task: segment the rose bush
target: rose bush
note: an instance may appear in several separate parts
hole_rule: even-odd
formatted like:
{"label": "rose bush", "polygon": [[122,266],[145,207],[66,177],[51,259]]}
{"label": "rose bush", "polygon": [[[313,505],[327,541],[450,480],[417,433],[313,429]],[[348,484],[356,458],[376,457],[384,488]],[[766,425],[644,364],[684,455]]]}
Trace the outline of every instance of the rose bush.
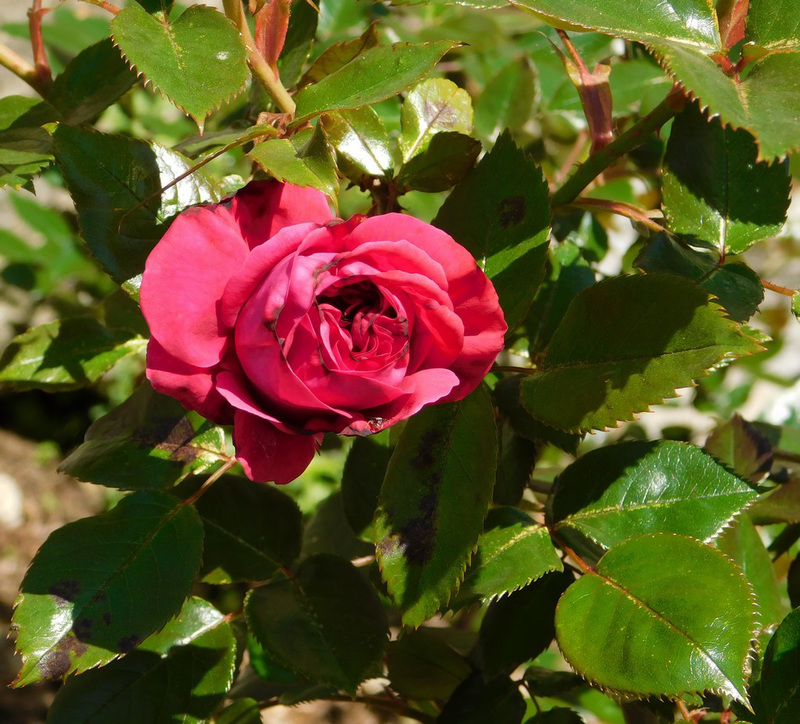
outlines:
{"label": "rose bush", "polygon": [[346,220],[333,219],[324,196],[318,191],[270,181],[253,182],[223,203],[193,207],[181,213],[149,256],[141,284],[141,306],[152,333],[147,355],[147,375],[154,388],[218,423],[232,424],[237,457],[251,479],[286,483],[300,475],[312,458],[324,431],[360,436],[376,432],[410,416],[428,403],[459,400],[475,389],[502,348],[506,325],[494,289],[469,252],[442,231],[413,217],[397,213]]}

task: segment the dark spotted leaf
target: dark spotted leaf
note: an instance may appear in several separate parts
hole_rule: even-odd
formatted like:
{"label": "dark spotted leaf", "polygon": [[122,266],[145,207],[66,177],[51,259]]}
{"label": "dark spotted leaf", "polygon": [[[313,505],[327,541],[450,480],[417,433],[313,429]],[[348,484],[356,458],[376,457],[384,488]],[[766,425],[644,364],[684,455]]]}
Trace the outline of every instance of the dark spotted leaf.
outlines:
{"label": "dark spotted leaf", "polygon": [[[684,694],[711,691],[747,702],[745,682],[757,618],[752,592],[739,567],[718,551],[692,538],[674,535],[652,534],[628,539],[605,554],[597,566],[571,585],[562,597],[556,613],[556,633],[560,649],[572,667],[599,687],[627,695],[676,697]],[[625,641],[625,646],[608,646],[611,639]]]}
{"label": "dark spotted leaf", "polygon": [[295,98],[297,106],[295,124],[327,111],[363,108],[391,97],[405,90],[430,71],[443,55],[458,44],[451,41],[440,40],[427,43],[398,43],[391,45],[379,45],[368,49],[338,70],[316,83],[303,88]]}
{"label": "dark spotted leaf", "polygon": [[71,677],[57,695],[47,719],[53,724],[67,724],[78,720],[85,724],[113,724],[124,720],[161,724],[172,724],[177,721],[187,724],[202,724],[214,710],[232,685],[236,655],[236,642],[230,625],[218,610],[204,600],[194,597],[185,602],[180,613],[159,632],[149,637],[132,652],[100,669],[89,671],[77,677]]}
{"label": "dark spotted leaf", "polygon": [[686,443],[665,440],[657,442],[632,441],[591,450],[565,469],[556,481],[549,511],[549,523],[558,534],[568,537],[575,531],[608,548],[631,537],[645,533],[675,533],[692,536],[702,540],[713,538],[742,510],[759,496],[752,485],[734,475],[701,449]]}
{"label": "dark spotted leaf", "polygon": [[403,623],[415,628],[445,605],[458,588],[478,540],[491,496],[497,457],[496,429],[488,391],[482,386],[460,402],[429,406],[408,421],[390,461],[380,496],[376,520],[376,554],[389,592],[403,612]]}
{"label": "dark spotted leaf", "polygon": [[[38,551],[24,579],[13,617],[13,625],[17,631],[17,649],[22,657],[22,667],[14,685],[21,686],[39,681],[59,679],[69,673],[85,671],[103,664],[135,648],[179,611],[199,567],[202,553],[202,525],[195,510],[162,493],[138,492],[121,500],[111,512],[70,523],[52,533]],[[158,595],[152,595],[152,581],[158,581]]]}
{"label": "dark spotted leaf", "polygon": [[493,599],[520,589],[549,572],[563,570],[563,565],[553,545],[547,528],[535,522],[521,510],[511,507],[501,507],[490,510],[485,522],[485,529],[478,542],[478,546],[460,588],[454,605],[466,605],[481,600]]}
{"label": "dark spotted leaf", "polygon": [[127,330],[110,329],[88,316],[54,321],[31,329],[15,338],[7,348],[0,362],[0,382],[12,385],[18,389],[44,389],[50,391],[64,390],[81,388],[96,382],[118,362],[126,357],[143,352],[148,341]]}
{"label": "dark spotted leaf", "polygon": [[147,256],[166,230],[169,221],[184,208],[194,204],[218,200],[217,190],[202,172],[195,172],[162,193],[161,189],[191,169],[192,165],[188,159],[155,143],[101,133],[85,128],[75,128],[61,124],[54,134],[56,158],[78,213],[82,236],[90,250],[110,276],[132,293],[136,293]]}
{"label": "dark spotted leaf", "polygon": [[380,660],[387,641],[387,622],[381,603],[374,589],[358,570],[347,561],[336,556],[322,554],[307,558],[290,578],[280,574],[263,586],[254,589],[246,596],[245,609],[251,633],[270,656],[279,663],[313,681],[354,692],[357,686]]}
{"label": "dark spotted leaf", "polygon": [[209,113],[243,89],[248,73],[244,46],[233,24],[225,15],[210,7],[198,5],[189,8],[173,21],[153,17],[137,5],[131,5],[115,16],[111,24],[112,37],[126,59],[149,82],[179,108],[192,117],[202,132],[205,119]]}
{"label": "dark spotted leaf", "polygon": [[789,201],[790,179],[787,163],[757,162],[758,149],[754,139],[748,132],[724,127],[718,118],[708,119],[694,104],[688,107],[673,122],[664,162],[663,183],[663,207],[670,229],[690,240],[709,244],[728,253],[741,253],[755,242],[776,235],[783,226]]}
{"label": "dark spotted leaf", "polygon": [[84,481],[124,489],[167,489],[192,473],[199,474],[212,471],[225,457],[225,437],[222,429],[206,421],[195,413],[186,411],[175,399],[155,393],[148,384],[144,384],[126,401],[92,424],[86,434],[85,442],[70,454],[61,465],[60,470]]}
{"label": "dark spotted leaf", "polygon": [[[731,359],[760,351],[759,343],[742,333],[737,325],[725,317],[717,305],[709,301],[707,293],[692,282],[673,275],[648,274],[607,279],[586,289],[575,297],[551,340],[539,372],[522,381],[520,394],[523,406],[536,418],[552,426],[575,432],[611,427],[675,395],[676,389],[694,384],[694,380]],[[662,302],[666,297],[674,301],[666,307]]]}
{"label": "dark spotted leaf", "polygon": [[445,202],[434,220],[434,224],[448,233],[471,252],[494,284],[510,330],[514,329],[526,315],[543,275],[547,250],[550,214],[547,185],[540,169],[513,141],[509,133],[503,133],[492,149],[466,178],[457,185]]}

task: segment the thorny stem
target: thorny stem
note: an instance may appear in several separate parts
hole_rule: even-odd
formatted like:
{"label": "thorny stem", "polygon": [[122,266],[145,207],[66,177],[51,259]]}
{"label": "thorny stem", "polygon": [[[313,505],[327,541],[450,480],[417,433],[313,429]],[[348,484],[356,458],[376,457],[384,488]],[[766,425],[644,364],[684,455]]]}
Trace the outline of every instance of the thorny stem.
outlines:
{"label": "thorny stem", "polygon": [[787,296],[792,297],[799,291],[797,290],[778,285],[762,279],[761,282],[764,288],[778,293]]}
{"label": "thorny stem", "polygon": [[209,477],[193,495],[183,501],[182,506],[187,506],[196,502],[208,489],[208,488],[233,467],[236,463],[236,459],[228,459],[219,469],[209,476]]}
{"label": "thorny stem", "polygon": [[47,93],[47,88],[43,87],[40,81],[36,68],[26,60],[4,44],[0,43],[0,66],[4,67],[9,70],[43,96]]}
{"label": "thorny stem", "polygon": [[800,463],[800,454],[795,453],[788,451],[778,450],[774,450],[772,454],[775,458],[791,462]]}
{"label": "thorny stem", "polygon": [[534,492],[546,495],[551,495],[553,491],[553,484],[549,481],[532,478],[527,482],[527,487]]}
{"label": "thorny stem", "polygon": [[102,8],[107,11],[116,16],[117,14],[121,12],[121,8],[120,8],[105,0],[80,0],[82,1]]}
{"label": "thorny stem", "polygon": [[[435,717],[413,708],[403,701],[376,696],[358,696],[354,698],[342,695],[331,695],[323,698],[327,701],[355,703],[359,703],[390,711],[398,714],[404,717],[426,724],[434,724]],[[278,699],[273,700],[263,701],[259,703],[259,708],[263,710],[280,704]]]}
{"label": "thorny stem", "polygon": [[508,373],[529,374],[527,375],[535,374],[537,370],[533,368],[501,365],[492,365],[490,372],[495,373]]}
{"label": "thorny stem", "polygon": [[42,36],[42,18],[49,10],[45,9],[43,10],[41,6],[41,0],[33,0],[33,4],[31,8],[28,12],[29,22],[29,32],[31,39],[35,70],[37,81],[46,92],[49,92],[52,86],[53,79]]}
{"label": "thorny stem", "polygon": [[247,54],[247,62],[253,74],[268,92],[282,112],[290,115],[294,114],[296,108],[295,103],[261,53],[258,51],[246,20],[241,0],[223,0],[225,13],[234,23],[243,41]]}
{"label": "thorny stem", "polygon": [[648,137],[659,129],[685,106],[686,98],[682,90],[676,86],[659,105],[611,143],[589,156],[587,160],[579,166],[561,187],[553,194],[551,202],[553,207],[570,203],[575,200],[582,191],[609,166],[621,157],[640,145]]}

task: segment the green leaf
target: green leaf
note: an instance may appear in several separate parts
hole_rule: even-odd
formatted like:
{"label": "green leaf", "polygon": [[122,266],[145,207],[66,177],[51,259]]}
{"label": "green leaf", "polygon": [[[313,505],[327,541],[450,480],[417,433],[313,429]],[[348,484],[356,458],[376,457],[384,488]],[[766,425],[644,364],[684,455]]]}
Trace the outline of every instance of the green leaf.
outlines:
{"label": "green leaf", "polygon": [[492,602],[481,623],[475,654],[486,679],[490,680],[504,673],[508,674],[526,661],[534,659],[549,647],[555,635],[554,618],[557,604],[561,596],[574,579],[572,572],[558,572],[548,574],[519,590]]}
{"label": "green leaf", "polygon": [[705,449],[742,478],[758,483],[771,469],[773,462],[773,452],[769,439],[752,424],[736,414],[731,420],[718,426],[709,436],[705,445]]}
{"label": "green leaf", "polygon": [[797,319],[800,320],[800,292],[795,292],[792,297],[792,305],[791,303],[792,312]]}
{"label": "green leaf", "polygon": [[389,137],[382,121],[373,108],[367,107],[361,109],[327,113],[322,116],[321,121],[330,143],[336,151],[342,171],[354,182],[360,182],[367,177],[383,178],[389,176],[394,164]]}
{"label": "green leaf", "polygon": [[190,7],[173,22],[151,16],[139,6],[131,5],[115,16],[111,23],[112,38],[130,64],[175,105],[193,118],[202,132],[205,119],[209,113],[243,89],[248,74],[244,47],[237,31],[229,19],[215,9],[200,5]]}
{"label": "green leaf", "polygon": [[215,720],[216,724],[262,724],[261,711],[258,703],[255,699],[249,698],[237,698],[228,706],[218,714]]}
{"label": "green leaf", "polygon": [[493,502],[500,505],[518,505],[523,496],[532,475],[538,453],[537,447],[535,443],[515,433],[510,423],[498,420],[499,457],[495,485],[493,492]]}
{"label": "green leaf", "polygon": [[380,660],[387,641],[387,622],[377,593],[357,569],[343,559],[330,555],[322,554],[306,559],[290,578],[281,576],[249,592],[245,604],[245,610],[251,631],[267,652],[281,664],[314,681],[341,688],[354,693],[357,686]]}
{"label": "green leaf", "polygon": [[551,710],[541,712],[525,722],[525,724],[584,724],[584,721],[576,711],[563,707],[555,707]]}
{"label": "green leaf", "polygon": [[756,714],[755,724],[794,724],[800,715],[800,690],[797,673],[800,669],[800,609],[794,609],[783,621],[771,639],[765,653],[759,679],[754,688],[753,703]]}
{"label": "green leaf", "polygon": [[280,78],[285,87],[290,88],[298,81],[313,46],[317,29],[319,14],[316,8],[305,0],[293,0],[290,10],[289,23],[284,44],[278,62],[278,69]]}
{"label": "green leaf", "polygon": [[[745,682],[751,645],[756,629],[756,611],[750,587],[737,565],[719,552],[689,537],[657,534],[630,538],[605,554],[595,570],[589,571],[565,591],[555,615],[558,645],[569,664],[598,687],[624,695],[677,697],[687,693],[716,692],[746,702]],[[609,646],[609,640],[624,641],[624,645]]]}
{"label": "green leaf", "polygon": [[52,91],[48,97],[49,101],[59,110],[66,124],[77,125],[93,119],[127,92],[137,81],[137,76],[127,65],[110,39],[106,39],[85,49],[68,64],[64,71],[55,80]]}
{"label": "green leaf", "polygon": [[790,180],[787,163],[768,164],[756,161],[758,150],[754,139],[748,132],[724,127],[718,118],[709,119],[692,103],[673,122],[664,162],[663,183],[663,208],[671,230],[692,240],[709,243],[728,253],[740,253],[756,242],[776,235],[783,227],[789,202]]}
{"label": "green leaf", "polygon": [[435,699],[447,700],[453,692],[472,672],[472,668],[466,659],[454,650],[431,629],[422,627],[389,643],[386,656],[388,678],[391,682],[392,689],[405,698],[420,701]]}
{"label": "green leaf", "polygon": [[505,676],[498,677],[489,682],[485,682],[480,672],[475,672],[458,687],[448,701],[436,720],[437,724],[484,724],[488,722],[495,724],[520,724],[526,712],[525,701],[518,688],[518,683]]}
{"label": "green leaf", "polygon": [[442,132],[434,135],[425,149],[418,153],[403,165],[397,177],[397,183],[401,190],[411,189],[431,193],[443,191],[455,185],[472,169],[481,150],[481,145],[479,141],[461,133],[453,132]]}
{"label": "green leaf", "polygon": [[734,358],[755,353],[761,349],[756,341],[746,336],[709,301],[706,292],[687,280],[672,275],[649,274],[611,278],[593,285],[576,296],[553,336],[542,363],[542,370],[521,383],[521,399],[524,407],[544,423],[570,431],[582,431],[607,428],[673,396],[676,389],[691,385],[696,378]]}
{"label": "green leaf", "polygon": [[501,415],[507,418],[512,428],[517,434],[534,443],[547,442],[575,456],[582,436],[575,434],[571,434],[545,425],[532,416],[521,404],[519,392],[523,377],[518,375],[502,379],[495,385],[494,394],[495,402]]}
{"label": "green leaf", "polygon": [[300,553],[302,530],[302,515],[296,503],[285,494],[274,488],[236,476],[228,475],[215,482],[195,503],[204,526],[204,542],[203,563],[200,573],[205,582],[219,584],[241,581],[262,581],[273,575],[278,567],[291,565]]}
{"label": "green leaf", "polygon": [[584,679],[575,673],[564,671],[554,671],[538,666],[530,666],[525,669],[524,678],[526,686],[532,695],[549,697],[562,696],[566,693],[578,688],[586,687],[587,685]]}
{"label": "green leaf", "polygon": [[188,413],[175,399],[155,393],[148,384],[142,384],[130,398],[91,425],[87,431],[85,441],[63,461],[59,469],[83,481],[124,489],[166,489],[193,473],[211,472],[225,458],[225,437],[222,429],[206,421],[195,413]]}
{"label": "green leaf", "polygon": [[529,309],[543,274],[547,250],[550,215],[547,184],[541,171],[527,155],[515,145],[509,133],[499,137],[494,147],[465,179],[456,186],[439,211],[433,223],[469,249],[495,286],[510,331],[520,323]]}
{"label": "green leaf", "polygon": [[540,91],[538,84],[538,76],[535,68],[527,57],[522,57],[507,64],[487,83],[475,106],[475,130],[483,139],[495,140],[504,129],[509,129],[513,134],[519,131],[533,116]]}
{"label": "green leaf", "polygon": [[712,8],[707,0],[671,0],[670,4],[652,5],[632,5],[626,0],[607,0],[600,4],[588,4],[582,0],[513,0],[513,4],[534,11],[544,19],[557,27],[566,22],[580,29],[594,29],[613,35],[619,35],[650,44],[664,38],[674,38],[677,42],[687,45],[718,46],[720,42],[719,31]]}
{"label": "green leaf", "polygon": [[788,612],[781,599],[781,591],[772,562],[771,557],[749,515],[743,515],[738,518],[732,526],[723,531],[717,542],[718,548],[739,564],[747,579],[753,588],[758,604],[760,624],[765,630],[779,623]]}
{"label": "green leaf", "polygon": [[424,81],[415,86],[408,94],[402,106],[401,119],[402,130],[398,139],[398,144],[405,162],[426,150],[435,135],[441,132],[459,133],[468,135],[472,130],[473,120],[473,110],[469,94],[451,81],[443,78],[432,78]]}
{"label": "green leaf", "polygon": [[355,438],[348,454],[342,475],[341,490],[344,509],[348,521],[353,531],[363,540],[375,541],[373,520],[385,474],[394,448],[387,432]]}
{"label": "green leaf", "polygon": [[347,518],[343,496],[340,491],[336,491],[318,504],[313,515],[306,525],[303,534],[303,543],[301,553],[302,559],[321,553],[331,553],[350,560],[367,556],[373,553],[374,549],[372,545],[356,536]]}
{"label": "green leaf", "polygon": [[656,442],[632,441],[592,450],[564,470],[556,479],[547,521],[560,536],[576,531],[607,548],[644,533],[675,533],[705,540],[713,538],[742,510],[759,496],[750,484],[734,475],[701,449],[686,443],[665,440]]}
{"label": "green leaf", "polygon": [[[201,172],[195,172],[162,193],[162,188],[190,170],[193,164],[184,157],[157,144],[119,136],[103,134],[86,128],[74,128],[61,124],[54,134],[57,160],[78,214],[82,236],[90,250],[113,279],[129,288],[138,288],[137,278],[143,270],[147,256],[166,230],[168,220],[190,205],[217,200],[217,191]],[[155,194],[153,201],[145,202]]]}
{"label": "green leaf", "polygon": [[478,542],[478,547],[467,570],[455,603],[459,605],[466,605],[482,599],[493,599],[517,590],[550,572],[563,570],[563,565],[553,545],[547,528],[535,522],[521,510],[511,507],[501,507],[490,510],[485,522],[485,529]]}
{"label": "green leaf", "polygon": [[694,248],[666,234],[657,234],[648,242],[635,261],[635,266],[649,273],[664,272],[676,274],[693,280],[715,297],[734,321],[747,322],[756,312],[764,297],[764,289],[758,274],[745,264],[730,257],[720,266],[719,254]]}
{"label": "green leaf", "polygon": [[375,23],[371,23],[361,36],[353,40],[343,41],[333,44],[321,53],[301,79],[299,85],[303,86],[321,81],[326,77],[339,70],[365,51],[378,45],[378,39],[377,27]]}
{"label": "green leaf", "polygon": [[29,183],[31,179],[54,160],[51,135],[42,126],[58,119],[58,112],[48,103],[31,98],[11,95],[0,99],[0,188],[7,186],[19,188]]}
{"label": "green leaf", "polygon": [[[70,523],[52,533],[38,551],[23,581],[12,622],[17,630],[17,649],[22,657],[23,665],[14,685],[21,686],[39,681],[56,679],[75,671],[80,672],[104,664],[136,647],[178,612],[199,567],[202,553],[202,526],[195,510],[164,494],[151,492],[140,492],[122,499],[111,512]],[[158,582],[157,596],[150,589],[154,580]]]}
{"label": "green leaf", "polygon": [[539,361],[574,297],[580,292],[595,283],[595,275],[582,255],[579,247],[574,243],[568,241],[555,246],[550,253],[551,268],[540,287],[524,323],[525,329],[529,342],[529,353],[532,360]]}
{"label": "green leaf", "polygon": [[321,191],[333,200],[338,194],[339,186],[333,149],[327,139],[322,124],[318,124],[313,131],[309,130],[297,134],[289,138],[279,138],[269,139],[255,146],[248,156],[255,161],[266,171],[277,180],[303,187],[312,187]]}
{"label": "green leaf", "polygon": [[396,43],[392,45],[379,45],[365,51],[340,69],[316,83],[303,88],[294,98],[297,106],[294,124],[298,124],[327,111],[363,108],[391,97],[405,90],[422,76],[429,72],[442,56],[458,44],[451,41],[442,40],[428,43]]}
{"label": "green leaf", "polygon": [[53,391],[81,388],[96,382],[118,362],[128,356],[143,352],[148,342],[129,330],[113,330],[88,317],[77,317],[58,320],[33,328],[15,338],[7,348],[0,362],[0,383],[12,384],[17,389],[42,389]]}
{"label": "green leaf", "polygon": [[152,724],[202,724],[217,707],[233,682],[236,653],[236,642],[230,625],[211,604],[199,598],[194,597],[187,600],[178,616],[169,622],[160,632],[149,637],[132,652],[100,669],[69,678],[56,697],[48,716],[50,724],[69,724],[78,720],[83,724],[115,724],[121,721],[134,721]]}
{"label": "green leaf", "polygon": [[380,496],[376,520],[376,555],[390,594],[403,612],[403,624],[415,628],[446,604],[457,589],[478,540],[491,496],[497,457],[496,430],[491,402],[486,388],[482,386],[462,401],[426,407],[408,421],[390,461]]}

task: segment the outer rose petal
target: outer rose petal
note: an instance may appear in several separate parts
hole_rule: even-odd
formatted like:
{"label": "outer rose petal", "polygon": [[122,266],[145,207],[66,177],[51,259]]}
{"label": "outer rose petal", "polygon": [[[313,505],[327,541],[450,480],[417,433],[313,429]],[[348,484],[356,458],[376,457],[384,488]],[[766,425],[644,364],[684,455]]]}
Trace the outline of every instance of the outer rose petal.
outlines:
{"label": "outer rose petal", "polygon": [[274,181],[256,181],[250,183],[235,194],[229,202],[231,212],[245,240],[251,249],[262,244],[284,227],[309,222],[324,224],[330,221],[333,217],[324,195],[316,189],[299,187]]}
{"label": "outer rose petal", "polygon": [[205,417],[219,424],[230,424],[233,419],[233,409],[217,390],[210,370],[202,368],[193,367],[170,355],[155,339],[151,339],[147,347],[146,375],[155,390],[160,393],[174,397],[185,407],[196,411]]}
{"label": "outer rose petal", "polygon": [[263,482],[273,481],[277,484],[286,484],[297,478],[308,466],[313,458],[322,439],[322,435],[299,435],[282,432],[266,421],[242,411],[237,410],[234,419],[233,439],[236,450],[236,456],[250,479]]}
{"label": "outer rose petal", "polygon": [[237,271],[248,255],[248,248],[227,209],[219,205],[192,207],[180,214],[147,259],[140,292],[141,307],[152,333],[167,352],[189,365],[197,367],[211,367],[220,361],[228,332],[217,322],[217,304],[229,280]]}

